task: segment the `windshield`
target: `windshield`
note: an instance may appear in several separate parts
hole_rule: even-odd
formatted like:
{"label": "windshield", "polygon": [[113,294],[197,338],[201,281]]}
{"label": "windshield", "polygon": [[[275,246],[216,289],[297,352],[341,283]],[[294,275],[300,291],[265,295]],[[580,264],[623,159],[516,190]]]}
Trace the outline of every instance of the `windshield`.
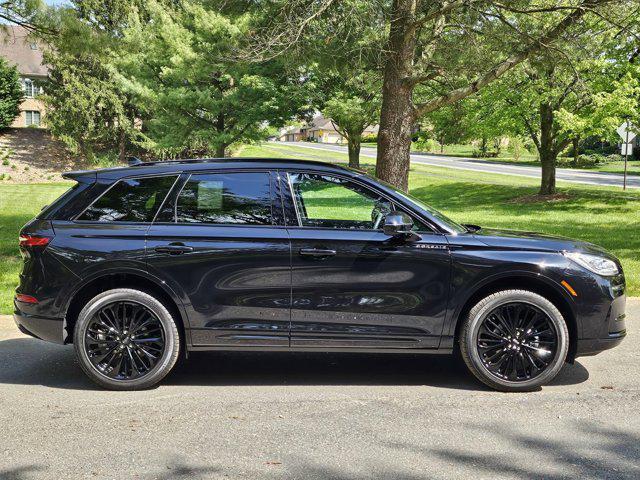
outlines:
{"label": "windshield", "polygon": [[468,229],[459,224],[425,203],[415,197],[401,191],[388,183],[376,180],[395,191],[394,192],[416,208],[424,210],[437,219],[451,230],[458,233],[464,233],[468,231]]}

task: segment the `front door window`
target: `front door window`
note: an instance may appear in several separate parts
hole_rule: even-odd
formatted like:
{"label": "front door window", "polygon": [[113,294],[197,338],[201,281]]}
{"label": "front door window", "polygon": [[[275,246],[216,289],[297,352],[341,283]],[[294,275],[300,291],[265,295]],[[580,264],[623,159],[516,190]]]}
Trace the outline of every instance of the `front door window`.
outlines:
{"label": "front door window", "polygon": [[384,216],[393,210],[391,202],[355,183],[345,179],[328,175],[305,173],[294,173],[289,176],[293,193],[295,205],[301,226],[306,227],[344,229],[371,230],[381,229]]}

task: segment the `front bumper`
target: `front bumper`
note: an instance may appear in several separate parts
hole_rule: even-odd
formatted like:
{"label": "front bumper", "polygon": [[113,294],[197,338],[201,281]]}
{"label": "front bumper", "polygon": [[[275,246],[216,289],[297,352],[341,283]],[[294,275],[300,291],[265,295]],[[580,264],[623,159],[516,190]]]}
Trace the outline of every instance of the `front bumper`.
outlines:
{"label": "front bumper", "polygon": [[609,334],[608,338],[590,339],[577,340],[576,357],[595,355],[604,351],[618,346],[626,336],[626,330]]}
{"label": "front bumper", "polygon": [[43,340],[60,344],[64,344],[64,328],[63,330],[64,320],[61,318],[50,318],[32,315],[27,314],[19,309],[18,305],[15,305],[13,318],[18,328],[21,332],[36,338]]}
{"label": "front bumper", "polygon": [[585,335],[577,340],[575,357],[586,356],[590,356],[615,347],[620,344],[626,335],[626,296],[624,293],[624,284],[615,291],[613,291],[613,298],[608,305],[604,303],[606,314],[601,314],[599,321],[597,315],[592,315],[589,322],[583,325],[583,332]]}

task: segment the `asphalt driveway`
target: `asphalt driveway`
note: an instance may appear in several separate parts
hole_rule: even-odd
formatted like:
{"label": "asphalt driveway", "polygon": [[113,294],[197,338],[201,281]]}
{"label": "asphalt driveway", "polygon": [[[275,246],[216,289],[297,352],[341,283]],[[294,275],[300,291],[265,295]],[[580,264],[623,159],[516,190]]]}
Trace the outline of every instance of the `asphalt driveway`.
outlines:
{"label": "asphalt driveway", "polygon": [[505,394],[488,391],[448,357],[305,354],[192,354],[158,389],[142,392],[109,392],[97,389],[84,377],[74,358],[72,348],[47,344],[20,334],[8,317],[0,317],[0,479],[129,478],[365,479],[472,478],[640,478],[640,353],[635,342],[640,335],[640,299],[628,303],[629,337],[616,349],[567,365],[553,384],[534,394]]}

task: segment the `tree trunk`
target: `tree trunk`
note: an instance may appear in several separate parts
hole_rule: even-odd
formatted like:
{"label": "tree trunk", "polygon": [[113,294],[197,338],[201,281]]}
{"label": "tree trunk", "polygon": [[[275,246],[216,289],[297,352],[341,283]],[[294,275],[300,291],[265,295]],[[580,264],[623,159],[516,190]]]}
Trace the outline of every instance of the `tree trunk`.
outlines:
{"label": "tree trunk", "polygon": [[488,144],[488,140],[487,137],[482,137],[480,147],[481,156],[484,157],[488,156],[487,155],[488,147],[487,142]]}
{"label": "tree trunk", "polygon": [[539,193],[542,195],[550,195],[556,193],[556,168],[557,154],[554,143],[554,115],[552,106],[548,103],[541,103],[539,108],[540,112],[540,141],[539,154],[542,167],[541,178],[541,185]]}
{"label": "tree trunk", "polygon": [[579,138],[575,136],[572,140],[573,144],[573,151],[574,155],[573,156],[574,166],[578,166],[579,152]]}
{"label": "tree trunk", "polygon": [[360,169],[359,157],[361,145],[361,135],[349,135],[347,139],[348,147],[349,167],[357,169]]}
{"label": "tree trunk", "polygon": [[408,181],[412,128],[414,121],[414,108],[412,100],[413,86],[406,78],[411,77],[416,40],[415,19],[416,0],[394,0],[391,13],[392,19],[387,47],[388,55],[385,64],[383,79],[381,116],[378,136],[376,172],[377,177],[394,185],[404,191],[408,191]]}
{"label": "tree trunk", "polygon": [[216,158],[221,158],[225,157],[225,153],[227,145],[223,144],[220,144],[216,146],[215,155]]}
{"label": "tree trunk", "polygon": [[121,165],[126,163],[126,135],[124,129],[121,129],[119,133],[118,144],[118,161]]}

